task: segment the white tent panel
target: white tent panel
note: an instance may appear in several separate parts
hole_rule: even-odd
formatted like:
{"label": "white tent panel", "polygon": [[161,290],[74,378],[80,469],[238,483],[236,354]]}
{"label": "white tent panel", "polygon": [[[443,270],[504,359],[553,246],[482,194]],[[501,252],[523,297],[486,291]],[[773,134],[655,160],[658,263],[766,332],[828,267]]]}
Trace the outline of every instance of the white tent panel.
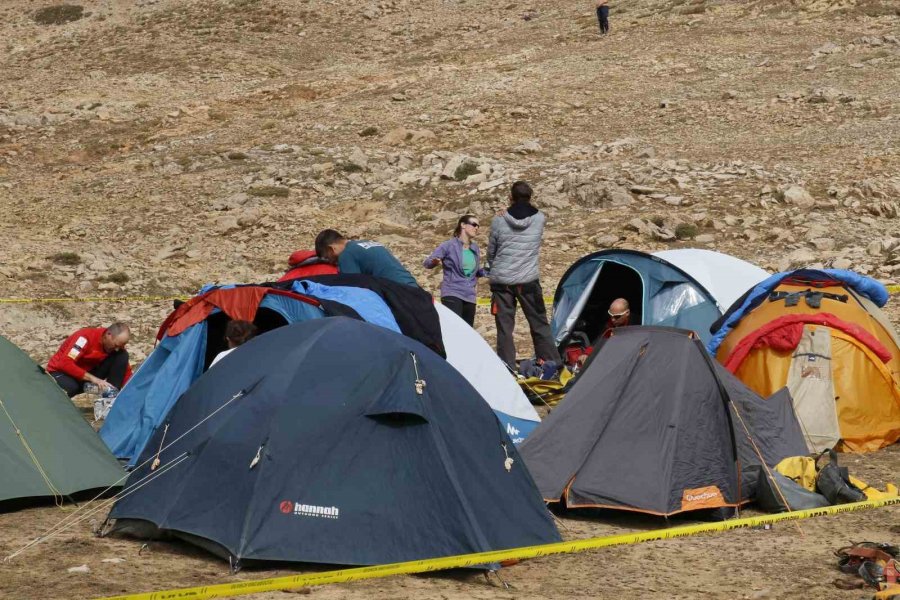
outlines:
{"label": "white tent panel", "polygon": [[[513,426],[521,430],[517,424],[518,420],[536,423],[541,422],[538,413],[528,400],[513,376],[500,359],[478,332],[473,329],[453,312],[439,303],[434,304],[439,315],[442,334],[448,362],[467,379],[495,411],[513,418]],[[510,433],[508,423],[503,424]],[[514,434],[509,433],[515,440]]]}
{"label": "white tent panel", "polygon": [[700,284],[713,296],[722,312],[726,311],[738,298],[757,284],[770,276],[768,272],[753,264],[729,255],[702,249],[676,249],[652,253],[684,271]]}

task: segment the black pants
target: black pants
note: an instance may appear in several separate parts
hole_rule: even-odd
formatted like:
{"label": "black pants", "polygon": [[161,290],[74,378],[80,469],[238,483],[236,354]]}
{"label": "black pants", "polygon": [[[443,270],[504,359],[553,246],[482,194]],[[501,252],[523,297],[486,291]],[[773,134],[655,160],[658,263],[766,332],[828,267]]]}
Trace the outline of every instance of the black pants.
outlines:
{"label": "black pants", "polygon": [[497,355],[517,372],[516,351],[513,337],[517,303],[520,304],[529,326],[536,357],[561,363],[560,356],[554,342],[548,319],[541,286],[539,280],[516,285],[491,284],[492,298],[492,313],[495,317],[497,332]]}
{"label": "black pants", "polygon": [[[106,381],[118,389],[123,387],[129,359],[128,351],[120,350],[109,355],[98,365],[89,371],[90,374]],[[70,398],[82,393],[83,382],[63,372],[51,372],[50,374]]]}
{"label": "black pants", "polygon": [[471,302],[466,301],[456,297],[451,297],[441,297],[441,303],[446,307],[459,316],[470,326],[474,326],[474,322],[476,313],[476,304]]}
{"label": "black pants", "polygon": [[609,30],[609,23],[608,19],[609,13],[609,6],[599,6],[596,10],[601,34],[606,34]]}

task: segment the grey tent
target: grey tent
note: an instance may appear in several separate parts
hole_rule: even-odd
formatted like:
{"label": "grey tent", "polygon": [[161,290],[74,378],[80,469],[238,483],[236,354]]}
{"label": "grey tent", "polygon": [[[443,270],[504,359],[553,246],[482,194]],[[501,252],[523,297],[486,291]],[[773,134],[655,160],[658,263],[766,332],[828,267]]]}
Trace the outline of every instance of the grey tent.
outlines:
{"label": "grey tent", "polygon": [[0,502],[5,509],[12,500],[50,496],[67,496],[80,492],[116,485],[124,475],[124,471],[77,409],[49,375],[20,349],[0,335]]}
{"label": "grey tent", "polygon": [[755,466],[754,478],[762,461],[771,466],[785,457],[806,454],[803,438],[787,394],[781,392],[764,401],[711,359],[694,332],[661,327],[628,327],[617,329],[599,345],[564,400],[519,448],[545,501],[562,501],[568,506],[622,509],[664,515],[693,510],[729,508],[750,497],[753,491],[741,484],[740,472]]}

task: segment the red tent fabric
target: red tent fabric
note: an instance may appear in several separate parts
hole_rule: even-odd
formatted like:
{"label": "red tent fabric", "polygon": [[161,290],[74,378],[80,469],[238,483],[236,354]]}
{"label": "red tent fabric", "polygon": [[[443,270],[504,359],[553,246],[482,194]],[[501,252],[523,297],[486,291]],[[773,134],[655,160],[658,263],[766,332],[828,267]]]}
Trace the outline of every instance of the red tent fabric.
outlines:
{"label": "red tent fabric", "polygon": [[161,340],[165,335],[176,336],[205,319],[217,308],[221,310],[232,319],[253,321],[260,303],[266,294],[274,294],[288,296],[319,307],[319,302],[313,298],[285,290],[256,286],[241,286],[232,288],[218,288],[184,302],[168,316],[161,326],[157,334],[157,339]]}
{"label": "red tent fabric", "polygon": [[874,336],[858,325],[844,321],[830,313],[820,313],[818,314],[799,314],[783,316],[768,323],[745,337],[737,344],[724,365],[730,372],[735,373],[752,349],[767,346],[782,350],[789,351],[796,347],[800,340],[804,324],[818,324],[842,331],[854,337],[870,349],[885,363],[891,360],[891,352]]}

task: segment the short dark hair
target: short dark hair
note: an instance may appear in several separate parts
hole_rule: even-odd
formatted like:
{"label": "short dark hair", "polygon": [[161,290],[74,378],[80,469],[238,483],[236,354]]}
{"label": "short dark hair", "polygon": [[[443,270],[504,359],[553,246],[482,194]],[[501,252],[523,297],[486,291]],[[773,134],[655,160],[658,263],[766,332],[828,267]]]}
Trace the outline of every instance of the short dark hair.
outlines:
{"label": "short dark hair", "polygon": [[258,330],[256,326],[251,322],[244,320],[232,320],[227,323],[225,330],[225,339],[229,340],[238,346],[243,344],[255,336]]}
{"label": "short dark hair", "polygon": [[511,191],[511,196],[514,203],[529,203],[532,197],[533,191],[530,185],[526,182],[522,180],[518,180],[512,184]]}
{"label": "short dark hair", "polygon": [[123,333],[130,333],[130,327],[126,324],[122,322],[115,322],[105,329],[107,333],[114,337],[118,336]]}
{"label": "short dark hair", "polygon": [[316,255],[320,258],[325,258],[325,254],[326,250],[330,245],[345,239],[344,236],[337,231],[332,229],[325,229],[318,234],[315,240],[315,249]]}

